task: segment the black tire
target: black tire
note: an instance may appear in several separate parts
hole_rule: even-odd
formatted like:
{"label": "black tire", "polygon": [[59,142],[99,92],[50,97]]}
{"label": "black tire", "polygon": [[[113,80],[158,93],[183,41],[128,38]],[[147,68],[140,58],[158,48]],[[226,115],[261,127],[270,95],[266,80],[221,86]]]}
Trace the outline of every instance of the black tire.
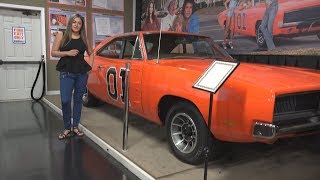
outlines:
{"label": "black tire", "polygon": [[256,26],[256,41],[257,45],[261,48],[265,48],[266,47],[266,43],[263,35],[261,29],[261,22],[258,22]]}
{"label": "black tire", "polygon": [[[177,158],[187,163],[192,164],[198,164],[204,161],[205,157],[205,150],[206,142],[208,138],[208,129],[206,124],[202,116],[195,106],[190,103],[186,102],[177,102],[169,111],[166,118],[166,133],[169,145],[171,149]],[[217,149],[212,149],[213,145],[216,140],[210,135],[208,144],[210,151],[210,157],[212,157]],[[178,126],[181,122],[184,125]],[[176,143],[180,141],[182,143]],[[179,135],[179,130],[181,132]]]}
{"label": "black tire", "polygon": [[90,93],[90,91],[86,90],[86,91],[83,96],[82,98],[82,102],[85,107],[91,107],[96,106],[102,103],[101,102],[100,100],[99,100]]}

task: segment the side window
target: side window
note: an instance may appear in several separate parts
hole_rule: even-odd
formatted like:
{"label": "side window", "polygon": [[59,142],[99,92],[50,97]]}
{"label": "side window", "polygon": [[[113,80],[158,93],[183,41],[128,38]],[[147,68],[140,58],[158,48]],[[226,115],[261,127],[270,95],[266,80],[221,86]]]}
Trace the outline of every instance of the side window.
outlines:
{"label": "side window", "polygon": [[142,59],[140,44],[138,36],[133,36],[131,37],[125,38],[125,45],[123,58],[126,59]]}
{"label": "side window", "polygon": [[123,43],[122,40],[115,40],[113,41],[99,50],[97,54],[97,56],[100,56],[108,58],[115,58],[119,59],[120,57],[121,50],[122,44]]}
{"label": "side window", "polygon": [[195,53],[194,50],[194,46],[190,43],[185,44],[181,43],[182,44],[177,44],[175,48],[174,46],[174,48],[170,53],[170,54],[181,55],[193,54]]}
{"label": "side window", "polygon": [[133,50],[134,48],[134,42],[130,41],[131,40],[126,40],[125,45],[124,53],[123,58],[126,59],[131,59]]}
{"label": "side window", "polygon": [[158,45],[155,45],[155,43],[151,41],[145,41],[145,45],[148,57],[148,59],[155,59],[157,57]]}
{"label": "side window", "polygon": [[133,55],[132,58],[133,59],[142,59],[142,54],[140,44],[139,38],[137,37],[135,42]]}

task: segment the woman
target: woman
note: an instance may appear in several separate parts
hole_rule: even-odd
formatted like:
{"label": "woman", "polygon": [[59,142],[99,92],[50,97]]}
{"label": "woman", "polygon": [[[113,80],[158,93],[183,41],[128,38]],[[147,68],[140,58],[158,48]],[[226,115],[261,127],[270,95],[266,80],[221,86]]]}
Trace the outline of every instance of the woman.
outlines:
{"label": "woman", "polygon": [[183,30],[184,23],[184,19],[183,15],[180,14],[176,16],[172,24],[173,24],[173,25],[170,30],[171,31],[182,32]]}
{"label": "woman", "polygon": [[[224,4],[227,10],[226,19],[226,25],[224,31],[224,40],[222,44],[222,45],[224,49],[227,49],[226,42],[226,40],[228,35],[229,29],[230,31],[230,36],[229,45],[232,50],[233,48],[233,42],[232,42],[234,34],[234,10],[235,10],[237,6],[238,0],[226,0]],[[229,6],[227,5],[229,2]]]}
{"label": "woman", "polygon": [[185,32],[199,33],[199,20],[198,16],[194,14],[195,5],[193,0],[185,0],[182,9],[182,13],[184,17],[184,28],[183,28]]}
{"label": "woman", "polygon": [[142,28],[143,31],[160,30],[160,24],[157,17],[155,10],[155,5],[153,0],[151,0],[146,10],[146,15],[147,13],[145,23]]}
{"label": "woman", "polygon": [[[56,67],[57,71],[60,71],[60,92],[64,124],[64,131],[57,137],[61,140],[67,138],[71,136],[71,132],[77,136],[83,136],[83,132],[78,129],[78,126],[80,121],[82,105],[82,97],[86,90],[86,86],[88,77],[88,71],[90,73],[93,62],[93,52],[91,48],[89,48],[85,30],[84,19],[81,15],[77,14],[71,16],[68,22],[67,28],[64,34],[62,32],[58,32],[53,43],[51,54],[54,57],[61,57]],[[74,91],[73,98],[73,124],[71,124],[71,100],[73,91]],[[89,55],[90,61],[90,65],[84,60],[84,56],[85,50]]]}

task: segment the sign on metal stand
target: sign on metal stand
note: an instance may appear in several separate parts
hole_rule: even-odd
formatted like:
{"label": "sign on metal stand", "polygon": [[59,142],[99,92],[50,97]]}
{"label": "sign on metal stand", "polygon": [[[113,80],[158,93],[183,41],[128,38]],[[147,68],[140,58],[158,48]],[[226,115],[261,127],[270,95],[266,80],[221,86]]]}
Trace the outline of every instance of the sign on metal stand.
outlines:
{"label": "sign on metal stand", "polygon": [[123,121],[124,121],[123,132],[123,151],[127,151],[128,147],[127,143],[128,139],[128,124],[129,106],[129,83],[130,67],[131,63],[129,62],[128,61],[125,65],[125,82],[124,99],[124,112],[125,110]]}
{"label": "sign on metal stand", "polygon": [[196,82],[193,86],[195,88],[210,92],[209,112],[208,119],[208,125],[209,129],[206,142],[205,149],[205,156],[204,175],[204,179],[207,180],[208,158],[210,151],[210,150],[208,146],[211,134],[211,123],[212,119],[213,101],[213,94],[215,94],[236,68],[238,64],[240,63],[236,62],[214,61],[209,67],[201,76]]}

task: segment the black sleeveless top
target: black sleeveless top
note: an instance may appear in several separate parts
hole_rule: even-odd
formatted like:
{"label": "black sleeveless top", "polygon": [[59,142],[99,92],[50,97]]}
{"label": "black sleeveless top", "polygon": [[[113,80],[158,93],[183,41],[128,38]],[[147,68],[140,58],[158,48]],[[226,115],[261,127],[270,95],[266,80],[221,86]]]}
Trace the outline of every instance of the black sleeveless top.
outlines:
{"label": "black sleeveless top", "polygon": [[87,49],[85,44],[81,38],[77,39],[71,39],[71,41],[64,46],[60,48],[60,51],[68,51],[74,49],[80,50],[79,51],[79,53],[75,56],[67,56],[61,57],[59,61],[56,66],[56,70],[62,72],[79,73],[83,73],[87,72],[91,70],[91,66],[84,60],[84,54],[86,50]]}

